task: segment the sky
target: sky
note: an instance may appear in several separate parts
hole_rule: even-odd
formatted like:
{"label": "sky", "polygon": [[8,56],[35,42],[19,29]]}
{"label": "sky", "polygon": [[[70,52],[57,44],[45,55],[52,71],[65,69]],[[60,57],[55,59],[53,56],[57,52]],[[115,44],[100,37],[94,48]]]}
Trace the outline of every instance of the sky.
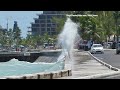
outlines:
{"label": "sky", "polygon": [[27,35],[28,28],[26,28],[32,25],[29,23],[34,22],[34,19],[32,18],[37,18],[39,17],[35,14],[40,14],[43,12],[41,11],[0,11],[0,24],[2,27],[3,28],[7,28],[7,18],[8,20],[8,28],[12,28],[13,30],[14,21],[17,21],[18,25],[18,26],[21,30],[22,34],[21,32],[21,35],[24,39]]}

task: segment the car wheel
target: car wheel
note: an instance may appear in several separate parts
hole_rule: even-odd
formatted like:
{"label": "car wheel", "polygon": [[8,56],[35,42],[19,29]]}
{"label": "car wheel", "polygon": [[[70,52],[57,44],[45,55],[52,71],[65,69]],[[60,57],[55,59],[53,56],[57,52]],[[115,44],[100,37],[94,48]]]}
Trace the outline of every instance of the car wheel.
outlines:
{"label": "car wheel", "polygon": [[116,54],[119,54],[118,50],[117,52],[116,50]]}
{"label": "car wheel", "polygon": [[101,53],[104,54],[104,52]]}

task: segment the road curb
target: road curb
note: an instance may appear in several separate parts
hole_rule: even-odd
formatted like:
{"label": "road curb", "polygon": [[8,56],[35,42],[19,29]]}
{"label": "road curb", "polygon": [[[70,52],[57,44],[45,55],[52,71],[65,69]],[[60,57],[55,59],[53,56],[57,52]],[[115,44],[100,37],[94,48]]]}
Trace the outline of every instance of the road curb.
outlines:
{"label": "road curb", "polygon": [[119,69],[115,67],[111,66],[111,65],[104,62],[94,56],[88,51],[88,54],[91,56],[97,61],[103,65],[107,67],[112,70],[117,71],[119,71]]}

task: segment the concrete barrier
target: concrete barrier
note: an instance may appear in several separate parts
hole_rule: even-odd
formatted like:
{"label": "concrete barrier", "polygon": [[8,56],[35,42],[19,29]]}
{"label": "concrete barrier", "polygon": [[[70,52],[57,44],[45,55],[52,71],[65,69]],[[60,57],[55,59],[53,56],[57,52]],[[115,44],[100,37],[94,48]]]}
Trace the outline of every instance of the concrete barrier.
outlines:
{"label": "concrete barrier", "polygon": [[61,73],[61,77],[69,76],[68,75],[68,70],[62,70]]}
{"label": "concrete barrier", "polygon": [[68,70],[68,76],[72,76],[72,70],[70,70],[72,69]]}
{"label": "concrete barrier", "polygon": [[54,71],[50,72],[42,73],[28,74],[23,75],[19,76],[12,76],[4,77],[0,78],[1,79],[53,79],[67,76],[71,76],[72,74],[72,70],[69,69],[67,70]]}
{"label": "concrete barrier", "polygon": [[112,70],[117,71],[119,71],[119,69],[115,67],[111,66],[111,65],[104,62],[94,56],[88,51],[89,55],[91,56],[97,61],[103,65],[107,67]]}
{"label": "concrete barrier", "polygon": [[[57,71],[47,72],[39,73],[31,74],[27,74],[16,76],[12,76],[0,77],[0,79],[51,79],[58,78],[66,76],[71,76],[72,74],[72,70],[70,69],[66,69],[66,68],[63,70]],[[61,50],[55,50],[51,51],[45,51],[38,53],[30,53],[30,55],[35,56],[35,55],[40,56],[40,55],[51,56],[55,55],[59,56],[61,54]],[[22,52],[21,54],[23,54]]]}
{"label": "concrete barrier", "polygon": [[57,71],[59,72],[54,72],[50,73],[52,74],[51,78],[53,79],[62,77],[61,73],[62,75],[61,71]]}

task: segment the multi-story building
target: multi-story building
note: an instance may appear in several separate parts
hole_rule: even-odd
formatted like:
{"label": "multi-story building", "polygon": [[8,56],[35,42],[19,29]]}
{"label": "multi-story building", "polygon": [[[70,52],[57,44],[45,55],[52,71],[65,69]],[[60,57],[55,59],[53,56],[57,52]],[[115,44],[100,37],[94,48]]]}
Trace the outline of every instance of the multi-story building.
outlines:
{"label": "multi-story building", "polygon": [[6,34],[7,30],[8,29],[2,28],[1,24],[0,26],[0,32],[3,32],[1,33]]}
{"label": "multi-story building", "polygon": [[31,31],[32,35],[45,35],[43,34],[48,33],[48,35],[56,35],[57,33],[57,29],[56,31],[57,25],[55,22],[53,22],[52,18],[54,17],[61,18],[65,17],[65,15],[63,11],[43,11],[43,13],[41,14],[37,14],[38,16],[38,18],[34,18],[34,22],[32,23],[31,24]]}

